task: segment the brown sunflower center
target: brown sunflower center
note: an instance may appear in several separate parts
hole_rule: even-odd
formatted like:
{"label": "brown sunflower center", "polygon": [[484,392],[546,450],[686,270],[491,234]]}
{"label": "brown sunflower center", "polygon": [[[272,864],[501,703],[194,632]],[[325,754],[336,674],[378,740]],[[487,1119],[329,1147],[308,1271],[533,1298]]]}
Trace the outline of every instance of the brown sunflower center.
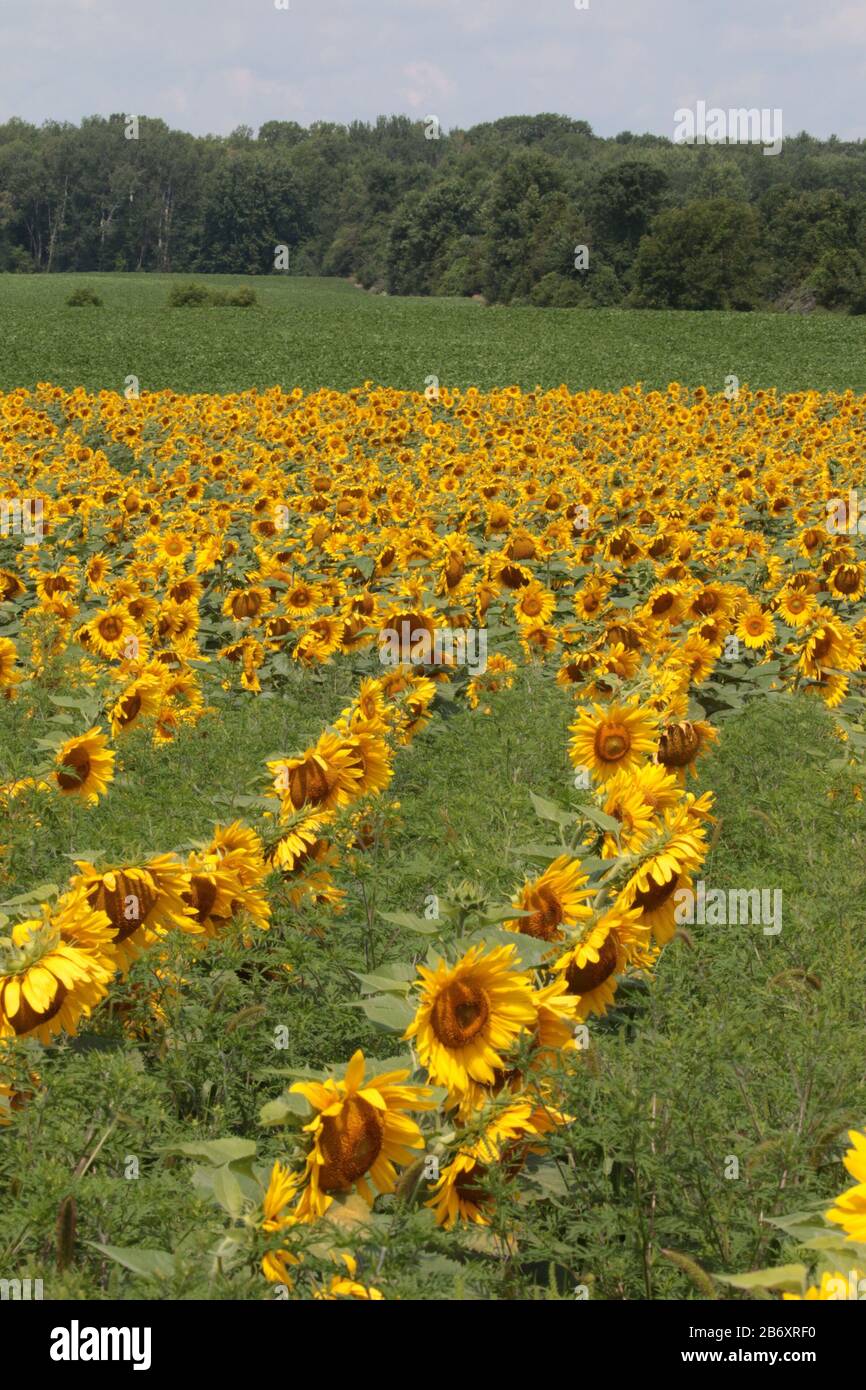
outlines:
{"label": "brown sunflower center", "polygon": [[858,588],[860,580],[859,570],[854,566],[841,566],[836,574],[834,582],[836,588],[838,592],[847,594],[852,593]]}
{"label": "brown sunflower center", "polygon": [[700,745],[700,734],[689,721],[682,721],[667,727],[661,732],[658,751],[658,762],[669,767],[683,767],[691,762]]}
{"label": "brown sunflower center", "polygon": [[103,639],[110,642],[116,641],[123,634],[123,622],[117,615],[109,615],[101,619],[98,624],[98,631]]}
{"label": "brown sunflower center", "polygon": [[144,880],[131,878],[121,873],[115,873],[115,890],[110,890],[102,880],[88,891],[88,902],[93,909],[105,912],[115,930],[114,942],[123,942],[141,926],[156,903],[158,896],[157,890]]}
{"label": "brown sunflower center", "polygon": [[519,919],[519,928],[522,933],[538,939],[551,940],[558,935],[558,928],[563,919],[563,910],[561,904],[551,889],[547,885],[542,885],[532,894],[529,905],[535,909],[531,916]]}
{"label": "brown sunflower center", "polygon": [[63,766],[72,771],[60,771],[56,774],[57,782],[63,792],[70,792],[79,790],[85,783],[90,773],[91,767],[90,757],[84,748],[76,747],[63,754]]}
{"label": "brown sunflower center", "polygon": [[622,724],[605,722],[600,725],[594,736],[594,747],[596,755],[602,762],[616,762],[623,758],[628,752],[631,746],[631,738],[628,729]]}
{"label": "brown sunflower center", "polygon": [[292,769],[289,775],[289,789],[293,805],[299,807],[305,804],[317,805],[327,798],[330,789],[325,771],[314,761],[307,761]]}
{"label": "brown sunflower center", "polygon": [[15,1013],[9,1015],[9,1021],[15,1033],[20,1036],[49,1021],[58,1013],[68,993],[67,987],[59,981],[55,981],[55,992],[51,1003],[44,1011],[38,1011],[29,1004],[22,991],[20,998],[19,1007]]}
{"label": "brown sunflower center", "polygon": [[212,911],[217,897],[217,884],[208,876],[193,874],[190,879],[190,896],[197,918],[200,923],[204,924]]}
{"label": "brown sunflower center", "polygon": [[338,1115],[324,1117],[319,1143],[324,1162],[320,1169],[319,1182],[323,1191],[345,1190],[370,1170],[381,1152],[384,1135],[384,1123],[379,1113],[370,1103],[359,1096],[350,1096],[345,1101]]}
{"label": "brown sunflower center", "polygon": [[653,911],[662,906],[672,895],[678,886],[680,880],[678,875],[674,875],[666,884],[660,884],[650,879],[650,885],[647,889],[638,891],[635,896],[634,905],[645,911]]}
{"label": "brown sunflower center", "polygon": [[598,987],[614,973],[617,963],[616,943],[612,935],[608,935],[599,950],[599,959],[594,962],[588,962],[580,967],[574,964],[570,965],[565,972],[569,993],[573,995],[583,995]]}
{"label": "brown sunflower center", "polygon": [[466,1046],[483,1029],[489,1018],[490,1008],[488,996],[482,988],[467,980],[455,980],[445,986],[437,995],[432,1011],[432,1026],[440,1042],[449,1047],[456,1048]]}

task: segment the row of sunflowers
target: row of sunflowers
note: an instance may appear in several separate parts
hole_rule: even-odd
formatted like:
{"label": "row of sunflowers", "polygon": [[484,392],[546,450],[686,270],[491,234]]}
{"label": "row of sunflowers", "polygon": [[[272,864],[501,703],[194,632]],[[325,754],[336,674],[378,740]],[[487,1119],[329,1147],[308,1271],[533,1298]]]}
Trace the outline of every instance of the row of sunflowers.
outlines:
{"label": "row of sunflowers", "polygon": [[[287,1290],[303,1257],[299,1232],[328,1223],[335,1206],[356,1197],[371,1210],[381,1195],[426,1202],[440,1227],[489,1224],[493,1169],[514,1181],[544,1158],[546,1136],[576,1121],[562,1107],[562,1074],[583,1064],[590,1022],[614,1009],[622,982],[648,978],[677,929],[676,905],[706,861],[714,797],[686,788],[720,721],[750,698],[797,690],[832,710],[850,796],[860,798],[866,653],[866,564],[852,506],[866,405],[853,395],[741,393],[736,401],[672,385],[667,392],[442,391],[436,398],[366,386],[347,393],[251,392],[226,397],[67,392],[47,384],[0,397],[0,490],[31,522],[0,537],[0,693],[33,719],[32,691],[64,681],[62,732],[41,739],[37,770],[0,784],[0,810],[38,825],[45,797],[95,806],[108,795],[131,730],[170,744],[232,701],[303,684],[319,668],[342,662],[358,675],[355,698],[310,746],[251,769],[259,821],[219,825],[200,849],[105,865],[82,857],[50,903],[25,892],[1,905],[0,1043],[9,1059],[23,1039],[51,1040],[81,1028],[145,951],[158,962],[168,937],[188,943],[187,970],[217,935],[287,927],[303,905],[334,918],[346,907],[341,874],[383,831],[400,754],[454,700],[483,716],[529,663],[576,701],[567,752],[579,801],[534,803],[552,838],[526,855],[540,862],[506,902],[492,905],[464,884],[430,923],[401,914],[432,943],[409,962],[380,962],[362,1007],[405,1046],[406,1064],[377,1073],[361,1050],[331,1074],[294,1083],[266,1119],[287,1122],[286,1151],[270,1172],[253,1226],[273,1244],[262,1260],[266,1278]],[[491,655],[470,669],[425,658],[437,633],[482,632]],[[862,1186],[829,1213],[857,1246],[864,1244]],[[328,1296],[382,1297],[357,1279],[356,1254],[345,1252]],[[28,1093],[12,1079],[0,1082],[0,1120]],[[22,882],[18,866],[0,861],[8,882]]]}

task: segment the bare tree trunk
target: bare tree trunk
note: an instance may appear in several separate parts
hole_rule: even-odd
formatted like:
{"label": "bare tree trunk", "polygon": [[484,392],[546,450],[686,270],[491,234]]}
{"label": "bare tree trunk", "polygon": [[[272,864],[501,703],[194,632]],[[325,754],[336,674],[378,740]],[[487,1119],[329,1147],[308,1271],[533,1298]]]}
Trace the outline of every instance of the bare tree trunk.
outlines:
{"label": "bare tree trunk", "polygon": [[64,180],[63,195],[58,216],[52,226],[49,212],[49,222],[51,226],[46,273],[51,272],[58,235],[63,229],[65,218],[65,211],[68,193],[68,175]]}

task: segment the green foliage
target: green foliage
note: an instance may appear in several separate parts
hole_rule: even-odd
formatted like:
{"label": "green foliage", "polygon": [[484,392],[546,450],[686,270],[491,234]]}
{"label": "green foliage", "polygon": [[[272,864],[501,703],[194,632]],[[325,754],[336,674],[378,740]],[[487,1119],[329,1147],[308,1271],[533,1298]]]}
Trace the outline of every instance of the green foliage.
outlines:
{"label": "green foliage", "polygon": [[[583,285],[591,305],[629,304],[642,247],[641,301],[669,308],[742,306],[811,307],[808,283],[827,253],[855,259],[866,251],[866,143],[816,140],[804,134],[784,140],[784,158],[767,161],[759,145],[686,146],[664,136],[623,132],[610,139],[597,137],[585,121],[543,112],[430,135],[426,121],[397,116],[348,125],[269,120],[257,132],[241,126],[226,137],[196,137],[143,117],[142,144],[124,138],[125,117],[86,117],[79,126],[47,122],[41,129],[14,118],[0,125],[0,271],[134,271],[271,275],[277,245],[290,247],[292,274],[343,276],[396,295],[483,295],[492,303],[579,308],[571,247],[583,242],[604,274],[593,294],[592,271]],[[699,303],[700,280],[721,244],[713,210],[721,201],[752,215],[753,263],[736,256],[724,273],[746,274],[738,293],[711,275],[708,303]],[[829,303],[848,310],[862,299],[859,281],[833,271]],[[647,274],[658,241],[676,262],[671,279]],[[677,228],[698,238],[691,256]],[[685,223],[664,220],[691,209]]]}
{"label": "green foliage", "polygon": [[101,306],[102,300],[90,286],[79,286],[69,295],[66,301],[67,306],[72,307]]}
{"label": "green foliage", "polygon": [[[0,275],[0,313],[8,329],[0,364],[0,386],[7,390],[48,380],[64,386],[123,391],[126,373],[134,369],[143,390],[230,391],[274,386],[349,390],[368,379],[402,389],[423,390],[427,375],[435,373],[443,386],[490,388],[513,383],[524,388],[617,389],[640,380],[646,389],[663,389],[672,380],[718,392],[730,371],[752,387],[783,391],[841,389],[866,390],[866,343],[862,319],[826,314],[625,311],[611,306],[576,311],[563,308],[485,308],[472,300],[402,298],[364,293],[345,281],[271,275],[259,277],[254,286],[262,312],[234,314],[166,312],[168,294],[190,278],[141,273],[92,277],[105,303],[99,314],[70,315],[64,303],[80,276]],[[590,304],[616,299],[621,287],[612,268],[596,259],[585,274],[567,270],[574,259],[572,242],[563,277],[584,283]],[[113,465],[123,469],[131,456],[124,446],[93,438],[87,443],[106,450]],[[196,277],[209,291],[234,292],[237,277]],[[478,283],[467,261],[465,285]]]}
{"label": "green foliage", "polygon": [[252,287],[245,285],[238,287],[235,291],[211,288],[199,282],[192,282],[172,286],[168,301],[170,307],[251,307],[257,303],[257,296]]}

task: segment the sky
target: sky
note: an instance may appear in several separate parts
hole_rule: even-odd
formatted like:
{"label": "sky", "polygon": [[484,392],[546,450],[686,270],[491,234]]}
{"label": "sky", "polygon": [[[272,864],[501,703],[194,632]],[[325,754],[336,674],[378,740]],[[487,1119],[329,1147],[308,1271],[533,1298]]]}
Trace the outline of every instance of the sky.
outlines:
{"label": "sky", "polygon": [[15,115],[36,124],[48,119],[78,122],[84,115],[122,113],[156,117],[191,133],[227,134],[241,124],[257,128],[267,120],[330,121],[373,120],[380,114],[436,115],[443,129],[463,128],[502,116],[553,112],[588,121],[599,136],[626,130],[673,136],[676,110],[695,106],[781,108],[784,132],[855,139],[866,137],[866,3],[862,0],[470,0],[0,0],[0,121]]}

